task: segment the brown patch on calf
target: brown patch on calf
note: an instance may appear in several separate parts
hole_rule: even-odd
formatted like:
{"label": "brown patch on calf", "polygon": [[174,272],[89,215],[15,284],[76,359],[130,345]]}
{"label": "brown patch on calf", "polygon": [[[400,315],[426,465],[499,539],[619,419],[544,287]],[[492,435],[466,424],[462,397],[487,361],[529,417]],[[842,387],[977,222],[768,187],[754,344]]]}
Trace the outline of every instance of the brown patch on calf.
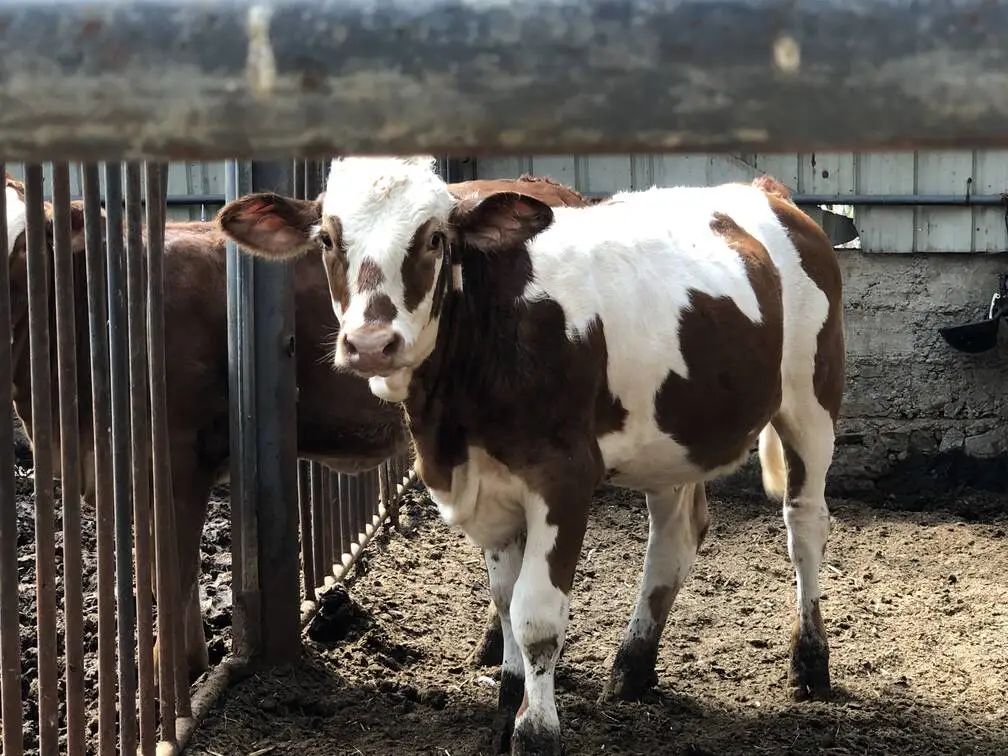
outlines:
{"label": "brown patch on calf", "polygon": [[701,468],[708,470],[737,462],[748,449],[779,406],[782,394],[780,369],[783,345],[781,287],[778,273],[763,245],[743,230],[727,215],[716,213],[710,225],[741,257],[761,312],[761,322],[753,323],[729,297],[714,297],[695,290],[690,292],[690,304],[682,313],[680,323],[680,347],[689,372],[689,379],[671,371],[657,392],[655,403],[655,415],[658,426],[687,448],[690,459]]}
{"label": "brown patch on calf", "polygon": [[794,498],[799,495],[804,485],[806,476],[806,472],[804,463],[800,456],[789,443],[782,441],[782,445],[786,463],[787,477],[787,481],[786,500],[789,505],[794,506]]}
{"label": "brown patch on calf", "polygon": [[384,275],[381,269],[375,261],[366,257],[362,261],[357,274],[357,291],[360,293],[376,290],[384,281]]}
{"label": "brown patch on calf", "polygon": [[817,336],[817,346],[814,363],[813,386],[817,400],[829,412],[835,423],[838,417],[843,395],[845,354],[842,308],[842,278],[835,252],[829,239],[815,222],[792,203],[773,196],[768,196],[770,206],[797,249],[802,267],[806,274],[826,296],[828,301],[827,317]]}
{"label": "brown patch on calf", "polygon": [[329,234],[332,241],[332,249],[323,249],[322,256],[328,282],[328,286],[332,300],[339,302],[344,311],[349,305],[349,295],[348,264],[342,234],[342,227],[338,218],[327,216],[322,219],[322,228]]}
{"label": "brown patch on calf", "polygon": [[792,201],[792,193],[790,188],[767,174],[754,178],[751,185],[761,190],[768,195],[774,196],[787,201]]}
{"label": "brown patch on calf", "polygon": [[652,618],[659,628],[663,627],[668,614],[671,608],[675,595],[675,589],[670,586],[658,586],[653,589],[649,595],[648,599],[649,609]]}
{"label": "brown patch on calf", "polygon": [[589,324],[586,330],[585,340],[589,347],[595,354],[595,359],[601,367],[601,382],[596,394],[595,413],[595,431],[597,436],[622,430],[628,413],[619,398],[612,394],[608,381],[608,354],[603,324],[600,318],[596,316]]}
{"label": "brown patch on calf", "polygon": [[433,286],[438,255],[429,254],[428,246],[429,238],[437,222],[432,219],[418,228],[410,241],[401,269],[404,291],[404,303],[408,311],[413,312],[424,299]]}
{"label": "brown patch on calf", "polygon": [[391,299],[384,293],[372,295],[364,311],[363,315],[365,323],[391,323],[397,314],[397,309]]}

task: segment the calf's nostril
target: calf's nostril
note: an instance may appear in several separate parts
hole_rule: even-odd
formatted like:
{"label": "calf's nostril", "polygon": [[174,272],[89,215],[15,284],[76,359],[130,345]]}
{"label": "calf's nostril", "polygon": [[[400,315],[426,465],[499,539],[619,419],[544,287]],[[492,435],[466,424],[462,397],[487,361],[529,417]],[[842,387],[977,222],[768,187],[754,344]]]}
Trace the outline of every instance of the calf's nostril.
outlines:
{"label": "calf's nostril", "polygon": [[398,334],[394,334],[388,344],[383,349],[383,354],[386,356],[393,356],[399,349],[401,339]]}
{"label": "calf's nostril", "polygon": [[345,344],[346,352],[350,355],[356,355],[358,350],[351,340],[348,338],[344,340]]}

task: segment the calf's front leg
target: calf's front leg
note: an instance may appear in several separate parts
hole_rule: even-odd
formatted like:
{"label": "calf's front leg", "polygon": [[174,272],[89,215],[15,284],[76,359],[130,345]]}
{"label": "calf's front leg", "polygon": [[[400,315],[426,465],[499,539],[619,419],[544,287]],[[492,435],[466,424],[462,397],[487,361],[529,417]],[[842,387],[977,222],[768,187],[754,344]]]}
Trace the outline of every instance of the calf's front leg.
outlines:
{"label": "calf's front leg", "polygon": [[521,568],[524,543],[524,537],[520,536],[500,549],[484,551],[491,592],[502,638],[502,655],[498,707],[493,733],[493,745],[497,753],[506,753],[510,746],[515,717],[522,700],[524,691],[524,670],[521,652],[513,634],[510,612],[515,586]]}
{"label": "calf's front leg", "polygon": [[562,512],[556,503],[551,509],[544,498],[535,494],[530,495],[526,503],[527,536],[520,574],[516,583],[510,607],[510,622],[514,638],[521,653],[524,673],[524,696],[516,717],[511,744],[512,755],[561,753],[559,718],[554,697],[554,676],[556,663],[561,653],[568,623],[569,599],[576,564],[585,532],[590,494],[565,500]]}

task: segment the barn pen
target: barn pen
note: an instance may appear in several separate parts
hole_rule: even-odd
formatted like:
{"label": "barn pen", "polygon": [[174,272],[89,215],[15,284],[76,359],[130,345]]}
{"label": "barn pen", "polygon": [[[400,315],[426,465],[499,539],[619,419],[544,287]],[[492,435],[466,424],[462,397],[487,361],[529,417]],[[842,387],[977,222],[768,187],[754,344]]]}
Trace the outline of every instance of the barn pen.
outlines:
{"label": "barn pen", "polygon": [[[415,483],[409,458],[396,456],[360,474],[336,473],[317,460],[298,460],[293,425],[297,395],[291,271],[229,248],[227,262],[230,506],[231,648],[193,688],[188,679],[186,617],[174,578],[179,568],[166,404],[164,253],[166,216],[185,205],[205,210],[255,189],[311,198],[321,190],[323,159],[332,154],[444,153],[441,174],[450,179],[503,175],[503,160],[532,162],[532,156],[629,154],[628,176],[655,175],[656,152],[767,155],[825,150],[969,150],[1008,147],[1008,1],[825,0],[815,3],[629,0],[515,0],[507,5],[433,0],[378,5],[369,0],[151,1],[103,5],[7,0],[0,8],[0,168],[23,177],[0,197],[0,225],[19,224],[0,235],[0,247],[25,244],[28,341],[13,343],[11,267],[0,278],[0,398],[12,404],[16,345],[30,349],[32,469],[17,466],[13,419],[0,419],[0,678],[3,754],[172,753],[186,748],[200,721],[235,680],[297,660],[306,623],[357,562]],[[816,190],[815,181],[795,196],[804,206],[847,204],[876,214],[962,207],[1002,218],[1005,186],[922,189],[916,185],[952,169],[904,151],[900,186],[884,192]],[[172,191],[168,162],[226,160],[223,190]],[[993,525],[975,559],[993,565],[1001,558]],[[31,569],[36,590],[21,590],[18,570]],[[23,637],[18,613],[31,605],[31,630]],[[973,530],[961,535],[963,549],[974,549]]]}

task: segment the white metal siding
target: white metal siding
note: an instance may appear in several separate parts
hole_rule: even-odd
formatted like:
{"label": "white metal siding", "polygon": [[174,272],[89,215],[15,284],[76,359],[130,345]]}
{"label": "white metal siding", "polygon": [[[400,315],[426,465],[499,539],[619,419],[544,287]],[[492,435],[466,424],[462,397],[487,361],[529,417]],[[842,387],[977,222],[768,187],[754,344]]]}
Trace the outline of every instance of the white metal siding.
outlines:
{"label": "white metal siding", "polygon": [[[999,194],[1008,192],[1008,150],[981,150],[973,151],[947,151],[712,155],[708,154],[507,157],[475,160],[476,178],[514,177],[527,172],[551,176],[586,193],[610,193],[623,189],[638,189],[656,185],[711,185],[731,181],[745,181],[766,172],[791,187],[796,193],[834,195],[841,205],[845,194],[935,194],[965,197],[968,189],[972,194]],[[885,253],[937,252],[941,253],[1008,252],[1005,209],[1001,207],[884,207],[858,206],[853,211],[863,251]]]}

